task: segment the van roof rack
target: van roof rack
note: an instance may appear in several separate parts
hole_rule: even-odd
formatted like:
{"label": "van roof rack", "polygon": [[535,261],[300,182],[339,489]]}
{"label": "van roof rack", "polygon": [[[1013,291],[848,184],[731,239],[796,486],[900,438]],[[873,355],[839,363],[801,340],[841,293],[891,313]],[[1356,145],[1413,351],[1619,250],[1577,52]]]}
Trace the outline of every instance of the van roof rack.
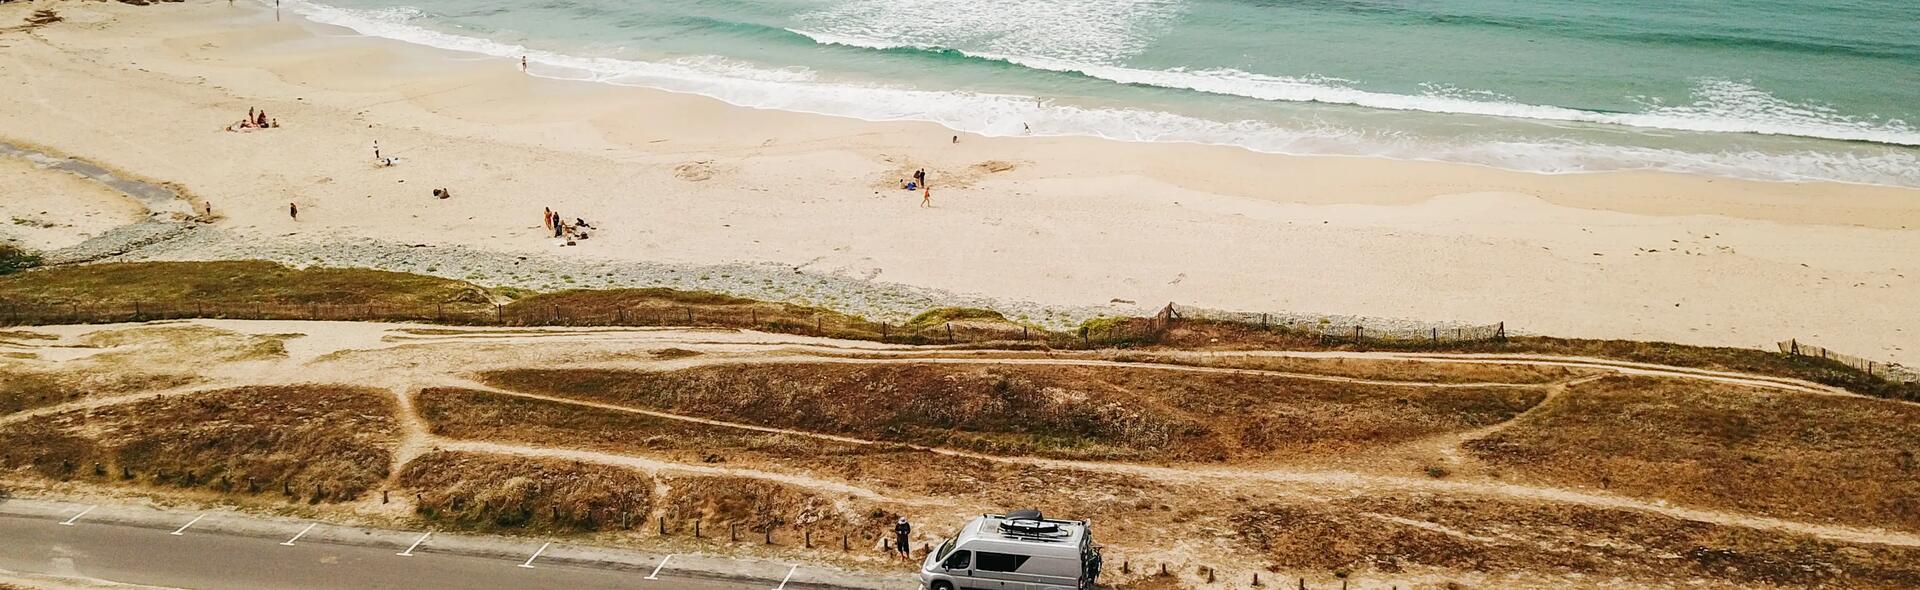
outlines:
{"label": "van roof rack", "polygon": [[1046,541],[1066,540],[1074,535],[1071,531],[1063,530],[1062,525],[1085,525],[1082,521],[1048,520],[1038,509],[1023,509],[1010,512],[1005,515],[983,515],[1000,521],[997,524],[998,532],[1007,537],[1027,540]]}

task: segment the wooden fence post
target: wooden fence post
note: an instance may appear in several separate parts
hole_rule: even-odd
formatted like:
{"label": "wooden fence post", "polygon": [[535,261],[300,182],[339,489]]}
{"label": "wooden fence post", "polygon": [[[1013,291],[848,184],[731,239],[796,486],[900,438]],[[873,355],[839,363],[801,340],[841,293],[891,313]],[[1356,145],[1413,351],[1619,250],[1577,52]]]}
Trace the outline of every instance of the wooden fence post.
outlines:
{"label": "wooden fence post", "polygon": [[1361,326],[1356,325],[1354,328],[1354,344],[1360,344],[1362,339],[1363,329]]}
{"label": "wooden fence post", "polygon": [[945,324],[949,344],[954,344],[954,334],[952,326],[950,322]]}
{"label": "wooden fence post", "polygon": [[504,324],[503,309],[503,305],[496,303],[496,325]]}

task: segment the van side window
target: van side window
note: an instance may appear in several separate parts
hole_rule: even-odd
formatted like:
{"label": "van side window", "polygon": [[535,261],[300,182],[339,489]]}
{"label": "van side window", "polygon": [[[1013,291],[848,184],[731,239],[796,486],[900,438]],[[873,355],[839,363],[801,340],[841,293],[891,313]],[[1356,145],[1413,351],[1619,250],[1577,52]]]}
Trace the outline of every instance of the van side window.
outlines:
{"label": "van side window", "polygon": [[972,555],[970,551],[964,550],[953,552],[942,565],[949,569],[969,569]]}
{"label": "van side window", "polygon": [[977,569],[985,571],[1004,572],[1016,572],[1031,556],[984,552],[980,552],[978,556]]}

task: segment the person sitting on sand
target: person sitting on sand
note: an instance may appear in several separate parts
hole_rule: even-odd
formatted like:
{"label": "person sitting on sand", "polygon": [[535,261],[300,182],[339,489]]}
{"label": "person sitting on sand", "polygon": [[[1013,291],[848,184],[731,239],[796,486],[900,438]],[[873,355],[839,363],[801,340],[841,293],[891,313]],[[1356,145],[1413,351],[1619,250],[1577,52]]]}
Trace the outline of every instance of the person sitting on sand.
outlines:
{"label": "person sitting on sand", "polygon": [[265,128],[269,125],[269,120],[264,110],[259,111],[255,121],[255,126],[258,128]]}
{"label": "person sitting on sand", "polygon": [[269,127],[272,128],[279,128],[280,124],[277,122],[277,118],[271,120]]}

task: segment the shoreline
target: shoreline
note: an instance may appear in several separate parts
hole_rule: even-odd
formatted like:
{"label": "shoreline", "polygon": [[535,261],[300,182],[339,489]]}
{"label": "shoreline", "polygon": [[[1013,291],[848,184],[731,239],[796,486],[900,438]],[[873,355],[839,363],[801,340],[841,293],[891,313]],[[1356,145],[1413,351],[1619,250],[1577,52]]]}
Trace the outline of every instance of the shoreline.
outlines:
{"label": "shoreline", "polygon": [[[41,144],[144,177],[172,181],[213,202],[224,218],[217,226],[243,244],[308,244],[317,256],[362,241],[472,248],[505,255],[563,255],[586,267],[627,264],[782,265],[813,273],[1047,307],[1093,309],[1110,300],[1482,323],[1501,320],[1527,333],[1753,347],[1796,336],[1869,357],[1914,363],[1920,284],[1920,190],[1865,185],[1750,181],[1655,172],[1525,173],[1472,165],[1341,156],[1285,156],[1226,146],[1132,142],[1075,137],[961,137],[933,123],[880,122],[738,107],[698,95],[524,76],[511,63],[387,40],[344,35],[315,22],[271,22],[271,9],[236,11],[205,2],[145,7],[60,3],[71,22],[0,37],[0,78],[34,77],[0,92],[18,111],[0,114],[0,137]],[[544,205],[607,227],[581,246],[556,249],[533,220]],[[885,187],[918,167],[936,175],[935,209]],[[217,130],[253,105],[269,109],[287,128],[234,135]],[[375,138],[403,164],[385,169],[366,163]],[[457,195],[441,203],[424,195],[440,186]],[[286,200],[301,202],[302,220],[287,219]],[[87,97],[63,106],[46,96]]]}

